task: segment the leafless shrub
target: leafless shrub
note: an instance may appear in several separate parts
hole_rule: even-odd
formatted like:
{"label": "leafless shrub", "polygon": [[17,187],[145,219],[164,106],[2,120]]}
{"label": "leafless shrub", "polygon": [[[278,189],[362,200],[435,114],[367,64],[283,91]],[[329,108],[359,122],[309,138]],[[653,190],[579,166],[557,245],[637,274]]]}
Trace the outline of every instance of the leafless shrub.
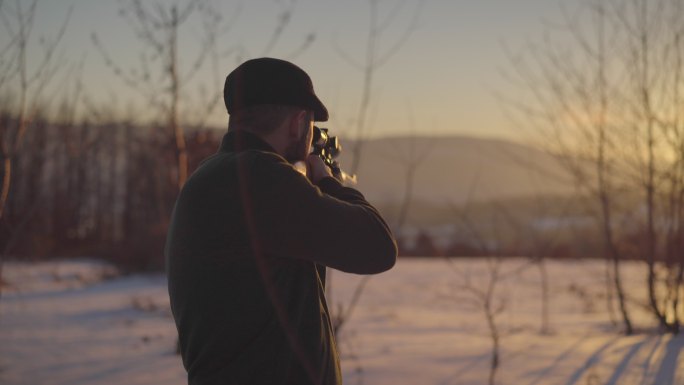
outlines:
{"label": "leafless shrub", "polygon": [[[370,110],[374,88],[375,75],[405,44],[418,27],[423,1],[419,1],[412,13],[409,23],[403,28],[392,44],[386,47],[381,47],[379,43],[380,39],[396,21],[397,17],[405,6],[405,2],[400,2],[394,5],[384,17],[380,15],[379,4],[378,0],[368,0],[369,8],[369,25],[365,48],[365,57],[360,61],[340,46],[337,36],[333,39],[333,44],[340,57],[363,74],[363,80],[361,88],[361,96],[355,122],[355,141],[352,150],[352,163],[348,169],[353,176],[357,173],[361,159],[363,142],[370,130]],[[341,303],[335,304],[333,293],[332,278],[333,274],[331,269],[327,271],[326,295],[331,306],[331,317],[334,323],[334,330],[336,337],[350,318],[371,276],[364,277],[356,287],[350,301],[346,306]],[[411,179],[408,184],[405,202],[410,202],[413,182]],[[417,166],[416,160],[412,159],[409,163],[411,165],[409,175],[412,178]],[[404,204],[406,210],[409,203]]]}
{"label": "leafless shrub", "polygon": [[[566,11],[562,24],[547,28],[541,41],[529,45],[527,53],[510,55],[513,73],[512,82],[528,93],[508,102],[517,116],[525,118],[521,125],[533,128],[533,134],[573,175],[580,194],[591,198],[594,203],[591,208],[603,241],[604,254],[611,264],[606,276],[612,282],[625,332],[631,334],[633,329],[621,274],[621,261],[636,256],[648,263],[647,289],[653,313],[664,330],[677,332],[682,312],[671,307],[681,294],[670,298],[659,297],[657,286],[682,288],[679,271],[684,271],[682,260],[672,256],[681,254],[683,191],[682,120],[681,99],[684,68],[683,28],[684,2],[677,0],[622,0],[600,1],[588,0],[580,3],[575,12]],[[656,264],[670,260],[671,269],[665,277],[657,275]],[[682,291],[665,289],[673,293]]]}

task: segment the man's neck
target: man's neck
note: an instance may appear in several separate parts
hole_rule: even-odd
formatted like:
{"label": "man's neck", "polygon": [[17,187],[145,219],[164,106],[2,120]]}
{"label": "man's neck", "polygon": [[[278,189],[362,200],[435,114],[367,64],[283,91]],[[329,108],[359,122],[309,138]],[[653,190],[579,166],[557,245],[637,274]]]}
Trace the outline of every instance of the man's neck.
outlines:
{"label": "man's neck", "polygon": [[244,132],[249,134],[255,136],[273,148],[278,155],[284,156],[285,148],[286,147],[283,143],[284,141],[277,135],[278,129],[274,130],[272,133],[266,134],[262,134],[254,131],[254,130],[244,127],[239,127],[237,128],[230,128],[229,132],[230,131],[238,132]]}

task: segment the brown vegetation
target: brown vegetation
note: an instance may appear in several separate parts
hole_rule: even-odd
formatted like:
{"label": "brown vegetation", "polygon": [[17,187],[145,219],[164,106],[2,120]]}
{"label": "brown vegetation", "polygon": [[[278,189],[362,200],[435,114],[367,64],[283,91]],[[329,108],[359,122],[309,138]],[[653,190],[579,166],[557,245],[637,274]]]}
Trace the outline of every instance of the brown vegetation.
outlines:
{"label": "brown vegetation", "polygon": [[[18,154],[15,163],[16,175],[13,189],[9,193],[6,214],[2,220],[0,243],[5,245],[5,255],[37,257],[83,255],[103,256],[129,269],[160,269],[163,265],[162,250],[169,218],[177,188],[172,172],[175,146],[171,138],[154,135],[155,127],[142,127],[127,123],[50,123],[41,118],[34,118],[25,140],[25,146],[31,150]],[[203,159],[218,148],[219,135],[209,131],[193,133],[186,137],[190,166],[193,170]],[[13,120],[6,113],[0,119]]]}

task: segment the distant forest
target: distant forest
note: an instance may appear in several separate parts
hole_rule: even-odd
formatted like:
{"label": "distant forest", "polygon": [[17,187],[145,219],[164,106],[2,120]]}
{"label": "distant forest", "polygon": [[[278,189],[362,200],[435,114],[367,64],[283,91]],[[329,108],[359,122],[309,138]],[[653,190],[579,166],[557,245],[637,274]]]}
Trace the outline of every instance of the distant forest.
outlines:
{"label": "distant forest", "polygon": [[[95,123],[85,120],[79,123],[72,123],[65,119],[56,124],[38,116],[31,122],[24,138],[23,150],[18,152],[14,164],[13,180],[0,233],[0,244],[4,245],[4,254],[10,258],[33,259],[72,256],[90,256],[106,258],[127,269],[138,270],[159,269],[163,267],[163,246],[170,215],[178,191],[176,158],[177,148],[173,138],[164,132],[165,126],[141,126],[128,122]],[[409,220],[397,225],[397,212],[402,208],[391,206],[380,207],[395,230],[402,256],[528,256],[537,252],[555,258],[601,258],[600,239],[594,233],[595,226],[591,222],[563,221],[562,216],[569,214],[558,207],[585,207],[577,202],[549,197],[547,204],[555,209],[536,213],[539,197],[530,197],[525,205],[520,199],[452,208],[452,230],[450,234],[441,234],[431,226],[415,224]],[[186,144],[189,172],[194,171],[203,159],[217,151],[223,133],[215,128],[186,133]],[[15,117],[3,113],[0,124],[11,126],[16,124]],[[539,224],[550,215],[555,219],[555,226]],[[582,213],[573,208],[573,219]],[[544,247],[538,245],[543,239]]]}
{"label": "distant forest", "polygon": [[[0,233],[0,244],[4,245],[5,256],[40,258],[52,256],[101,256],[133,269],[150,269],[163,267],[162,251],[167,226],[178,189],[175,163],[176,147],[169,135],[163,134],[164,127],[142,127],[126,122],[96,124],[88,121],[52,123],[40,117],[35,117],[14,162],[12,183]],[[209,130],[186,135],[190,169],[194,170],[200,161],[217,150],[220,139],[216,131]],[[7,126],[14,125],[12,116],[2,114],[0,124]]]}

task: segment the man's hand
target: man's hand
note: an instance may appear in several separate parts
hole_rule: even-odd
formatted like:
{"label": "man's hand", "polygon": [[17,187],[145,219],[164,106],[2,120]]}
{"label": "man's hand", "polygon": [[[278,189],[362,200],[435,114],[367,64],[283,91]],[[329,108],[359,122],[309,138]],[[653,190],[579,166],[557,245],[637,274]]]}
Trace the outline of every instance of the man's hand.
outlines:
{"label": "man's hand", "polygon": [[307,158],[307,164],[309,172],[309,176],[311,180],[314,184],[318,184],[320,180],[326,177],[333,177],[332,171],[330,169],[318,155],[309,155]]}

